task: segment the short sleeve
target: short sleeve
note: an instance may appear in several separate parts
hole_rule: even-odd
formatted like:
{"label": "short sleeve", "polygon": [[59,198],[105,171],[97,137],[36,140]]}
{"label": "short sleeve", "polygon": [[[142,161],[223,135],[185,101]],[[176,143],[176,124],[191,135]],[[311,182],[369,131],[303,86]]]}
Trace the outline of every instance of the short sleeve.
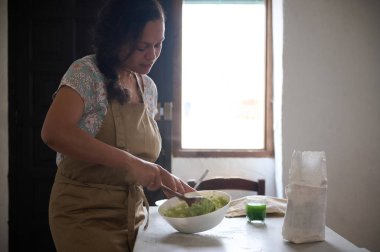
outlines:
{"label": "short sleeve", "polygon": [[107,111],[108,102],[105,87],[104,77],[96,65],[95,56],[91,55],[77,60],[71,65],[62,78],[59,88],[63,86],[67,86],[70,87],[78,93],[84,102],[84,112],[78,126],[92,135],[95,136],[100,128]]}
{"label": "short sleeve", "polygon": [[144,97],[148,110],[153,119],[158,112],[157,106],[158,98],[158,94],[156,85],[152,79],[148,76],[147,75],[143,75],[144,85]]}

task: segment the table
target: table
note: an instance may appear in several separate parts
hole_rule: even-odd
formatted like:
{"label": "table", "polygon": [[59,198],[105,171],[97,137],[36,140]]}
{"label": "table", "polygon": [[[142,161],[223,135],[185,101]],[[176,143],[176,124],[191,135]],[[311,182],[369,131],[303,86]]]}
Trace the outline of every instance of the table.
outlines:
{"label": "table", "polygon": [[301,244],[294,244],[283,240],[282,233],[283,217],[267,217],[265,226],[258,226],[247,222],[245,217],[231,218],[224,218],[220,224],[212,229],[200,233],[192,234],[186,234],[178,232],[167,223],[158,213],[158,207],[150,207],[150,217],[148,229],[144,231],[142,225],[139,229],[135,246],[134,252],[168,251],[172,252],[185,251],[197,251],[222,252],[227,251],[236,252],[243,251],[280,252],[301,251],[310,252],[367,251],[369,250],[359,248],[326,226],[325,241]]}

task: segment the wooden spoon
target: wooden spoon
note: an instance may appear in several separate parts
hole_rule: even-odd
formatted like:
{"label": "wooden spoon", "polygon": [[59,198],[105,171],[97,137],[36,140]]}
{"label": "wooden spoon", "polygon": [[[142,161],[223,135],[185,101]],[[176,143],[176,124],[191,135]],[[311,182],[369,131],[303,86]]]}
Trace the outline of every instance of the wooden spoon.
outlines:
{"label": "wooden spoon", "polygon": [[[191,207],[191,205],[195,203],[199,203],[202,201],[206,203],[207,204],[214,204],[211,200],[207,199],[207,198],[200,195],[188,196],[186,196],[180,193],[174,191],[168,187],[162,184],[161,185],[161,189],[165,190],[173,194],[180,199],[186,202],[189,207]],[[207,202],[207,203],[205,202],[206,200]]]}

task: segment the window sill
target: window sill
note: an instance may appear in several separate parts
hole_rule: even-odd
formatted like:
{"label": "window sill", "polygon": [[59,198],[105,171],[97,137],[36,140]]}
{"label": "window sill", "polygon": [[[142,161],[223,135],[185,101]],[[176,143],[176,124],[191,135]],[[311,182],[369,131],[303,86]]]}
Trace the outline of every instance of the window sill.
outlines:
{"label": "window sill", "polygon": [[227,157],[255,157],[259,158],[264,157],[274,157],[274,153],[273,151],[263,150],[207,150],[201,149],[203,150],[193,149],[175,149],[173,152],[173,156],[176,157],[187,157],[191,158],[210,157],[218,157],[222,158]]}

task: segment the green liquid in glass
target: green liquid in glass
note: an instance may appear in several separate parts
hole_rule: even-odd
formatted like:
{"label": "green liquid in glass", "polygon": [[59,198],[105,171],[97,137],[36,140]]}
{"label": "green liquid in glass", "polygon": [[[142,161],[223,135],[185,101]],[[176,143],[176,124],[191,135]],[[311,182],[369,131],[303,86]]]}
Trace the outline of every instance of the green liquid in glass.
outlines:
{"label": "green liquid in glass", "polygon": [[262,221],[264,222],[266,215],[266,205],[264,204],[249,204],[249,202],[246,206],[246,210],[247,218],[250,222],[253,221]]}

